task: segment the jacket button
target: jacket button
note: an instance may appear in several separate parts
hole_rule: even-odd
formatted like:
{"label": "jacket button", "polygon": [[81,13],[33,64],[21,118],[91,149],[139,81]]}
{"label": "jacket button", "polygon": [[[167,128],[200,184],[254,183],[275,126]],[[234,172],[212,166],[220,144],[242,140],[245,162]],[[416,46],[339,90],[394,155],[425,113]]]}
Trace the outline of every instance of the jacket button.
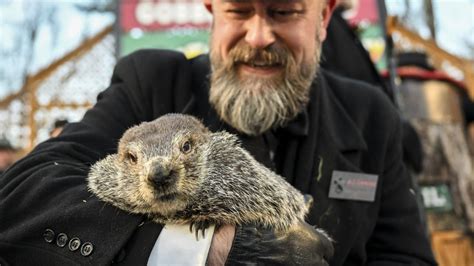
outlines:
{"label": "jacket button", "polygon": [[82,256],[87,257],[85,256],[89,256],[92,253],[93,249],[93,245],[89,242],[87,242],[83,244],[80,251]]}
{"label": "jacket button", "polygon": [[43,236],[44,240],[48,243],[52,243],[55,237],[55,235],[54,231],[50,229],[46,229],[43,234]]}
{"label": "jacket button", "polygon": [[62,247],[63,247],[67,244],[68,240],[68,236],[66,234],[62,233],[61,233],[59,234],[58,235],[56,241],[57,246]]}
{"label": "jacket button", "polygon": [[74,251],[78,250],[81,244],[81,242],[79,238],[75,237],[73,238],[69,241],[68,247],[70,251]]}

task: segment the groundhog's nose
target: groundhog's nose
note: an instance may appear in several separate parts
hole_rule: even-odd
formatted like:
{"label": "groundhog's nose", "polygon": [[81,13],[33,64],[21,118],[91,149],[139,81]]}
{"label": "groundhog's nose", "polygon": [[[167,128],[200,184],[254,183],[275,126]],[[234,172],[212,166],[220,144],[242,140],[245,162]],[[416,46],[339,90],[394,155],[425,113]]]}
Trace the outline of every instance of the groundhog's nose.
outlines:
{"label": "groundhog's nose", "polygon": [[170,174],[170,170],[160,164],[156,164],[151,167],[148,177],[148,180],[156,187],[160,187],[166,184],[169,178]]}

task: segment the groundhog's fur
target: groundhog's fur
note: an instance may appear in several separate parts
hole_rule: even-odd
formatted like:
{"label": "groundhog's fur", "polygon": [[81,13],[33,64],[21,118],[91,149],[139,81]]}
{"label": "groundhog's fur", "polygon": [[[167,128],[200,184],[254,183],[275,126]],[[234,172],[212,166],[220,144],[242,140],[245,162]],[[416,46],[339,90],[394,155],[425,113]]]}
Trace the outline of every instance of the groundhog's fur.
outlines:
{"label": "groundhog's fur", "polygon": [[280,177],[259,163],[245,150],[241,147],[236,136],[225,132],[212,133],[199,121],[191,116],[176,114],[169,114],[151,122],[146,122],[127,130],[119,142],[118,153],[109,156],[93,165],[89,174],[88,185],[90,191],[106,202],[131,213],[146,214],[158,223],[194,224],[200,229],[204,229],[210,224],[226,224],[239,225],[245,223],[255,223],[278,230],[284,230],[303,220],[308,208],[303,195]]}

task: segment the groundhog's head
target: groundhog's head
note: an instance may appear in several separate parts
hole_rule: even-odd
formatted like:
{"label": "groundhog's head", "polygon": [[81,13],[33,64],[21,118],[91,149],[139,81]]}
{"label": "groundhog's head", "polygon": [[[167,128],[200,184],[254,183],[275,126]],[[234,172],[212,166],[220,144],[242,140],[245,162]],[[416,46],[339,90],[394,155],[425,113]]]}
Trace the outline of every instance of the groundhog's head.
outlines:
{"label": "groundhog's head", "polygon": [[[106,201],[135,213],[156,213],[167,216],[185,208],[188,203],[198,189],[205,170],[205,149],[212,133],[198,120],[190,116],[178,114],[168,114],[150,122],[145,122],[126,131],[120,140],[117,154],[112,155],[94,165],[89,176],[89,186],[94,193]],[[94,180],[101,176],[104,181],[104,174],[112,177],[117,181],[101,188],[94,188]]]}

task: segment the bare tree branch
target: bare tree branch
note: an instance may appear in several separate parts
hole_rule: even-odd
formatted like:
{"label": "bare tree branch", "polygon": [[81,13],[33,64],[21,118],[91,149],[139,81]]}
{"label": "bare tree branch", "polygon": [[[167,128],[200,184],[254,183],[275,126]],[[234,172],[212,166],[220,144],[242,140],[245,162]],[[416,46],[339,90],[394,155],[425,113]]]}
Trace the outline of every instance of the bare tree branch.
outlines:
{"label": "bare tree branch", "polygon": [[91,4],[75,4],[75,7],[79,10],[83,11],[85,13],[90,13],[94,12],[103,13],[111,13],[115,12],[115,5],[117,4],[116,1],[106,0],[98,0]]}
{"label": "bare tree branch", "polygon": [[401,17],[403,21],[407,21],[409,18],[411,14],[411,9],[410,0],[404,0],[405,11],[403,15]]}
{"label": "bare tree branch", "polygon": [[[57,45],[58,39],[58,33],[61,32],[64,26],[59,13],[58,5],[52,1],[13,1],[2,3],[4,11],[14,7],[19,17],[10,16],[10,19],[4,19],[2,15],[2,28],[7,30],[8,35],[5,39],[9,42],[0,42],[0,53],[2,64],[0,64],[0,91],[5,91],[12,93],[20,88],[26,81],[28,74],[33,71],[32,66],[37,66],[36,62],[46,54],[50,54]],[[111,0],[96,0],[86,4],[70,5],[76,8],[86,16],[99,13],[112,13],[114,9],[115,1]],[[52,33],[47,41],[42,40],[42,48],[38,50],[38,42],[43,31],[48,31]],[[91,29],[87,25],[79,34],[87,37],[89,36],[85,33]]]}
{"label": "bare tree branch", "polygon": [[433,8],[433,4],[432,0],[424,0],[424,6],[425,20],[428,27],[430,31],[431,36],[434,41],[436,41],[436,26],[434,13]]}

